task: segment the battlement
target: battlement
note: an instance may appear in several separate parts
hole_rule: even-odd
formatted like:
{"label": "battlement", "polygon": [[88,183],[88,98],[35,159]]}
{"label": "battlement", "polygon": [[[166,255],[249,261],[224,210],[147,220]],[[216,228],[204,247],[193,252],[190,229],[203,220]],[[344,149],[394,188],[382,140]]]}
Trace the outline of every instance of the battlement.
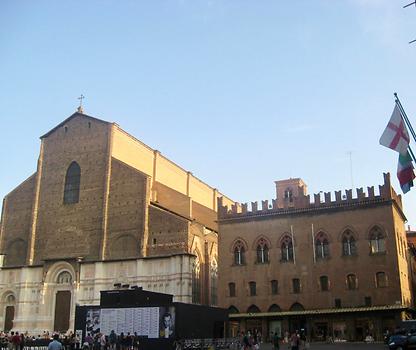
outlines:
{"label": "battlement", "polygon": [[223,219],[235,217],[253,216],[258,214],[295,212],[306,210],[321,209],[334,207],[349,206],[393,200],[402,210],[402,205],[401,196],[397,194],[391,185],[390,178],[390,173],[383,173],[384,183],[378,186],[378,192],[377,194],[374,186],[368,187],[366,192],[361,188],[356,188],[354,194],[352,189],[347,189],[343,192],[340,190],[333,193],[329,192],[321,192],[314,194],[312,199],[310,195],[302,194],[293,198],[290,202],[281,202],[276,199],[268,200],[262,200],[261,202],[241,203],[236,202],[230,206],[225,204],[221,197],[218,200],[218,213],[219,219]]}

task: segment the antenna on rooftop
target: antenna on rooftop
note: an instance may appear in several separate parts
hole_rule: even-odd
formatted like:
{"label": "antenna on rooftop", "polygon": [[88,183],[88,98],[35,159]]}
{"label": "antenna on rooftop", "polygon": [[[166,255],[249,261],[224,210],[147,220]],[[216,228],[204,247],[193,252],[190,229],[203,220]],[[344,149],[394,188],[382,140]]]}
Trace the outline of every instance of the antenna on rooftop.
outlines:
{"label": "antenna on rooftop", "polygon": [[[404,8],[411,7],[409,6],[415,5],[416,8],[416,0],[402,7]],[[415,42],[416,42],[416,39],[413,40],[408,43],[411,44]]]}
{"label": "antenna on rooftop", "polygon": [[352,157],[352,151],[348,151],[350,163],[350,172],[351,186],[352,190],[354,187],[353,174]]}

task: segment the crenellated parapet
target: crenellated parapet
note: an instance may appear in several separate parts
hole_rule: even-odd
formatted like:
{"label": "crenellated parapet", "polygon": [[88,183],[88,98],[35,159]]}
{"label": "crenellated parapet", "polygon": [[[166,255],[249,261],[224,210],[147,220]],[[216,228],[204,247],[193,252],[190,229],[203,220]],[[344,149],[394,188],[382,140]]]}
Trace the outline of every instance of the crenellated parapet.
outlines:
{"label": "crenellated parapet", "polygon": [[219,219],[223,219],[235,217],[239,217],[278,213],[287,213],[308,210],[317,210],[334,207],[352,206],[361,205],[392,200],[397,204],[400,210],[402,210],[402,205],[401,196],[396,193],[391,185],[389,173],[383,173],[384,183],[378,186],[378,194],[373,186],[367,188],[367,192],[362,188],[340,190],[333,193],[329,192],[320,192],[313,195],[313,202],[309,194],[303,193],[286,201],[280,202],[276,199],[268,200],[262,200],[261,202],[241,203],[236,202],[230,206],[224,205],[222,198],[218,198],[218,215]]}

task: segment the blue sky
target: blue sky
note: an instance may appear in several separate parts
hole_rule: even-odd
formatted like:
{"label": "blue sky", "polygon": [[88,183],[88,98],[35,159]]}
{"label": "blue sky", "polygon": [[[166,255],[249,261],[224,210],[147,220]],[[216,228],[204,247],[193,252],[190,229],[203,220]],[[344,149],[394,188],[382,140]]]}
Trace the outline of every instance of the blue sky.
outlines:
{"label": "blue sky", "polygon": [[[394,107],[393,93],[397,91],[410,118],[416,126],[416,105],[415,72],[416,46],[407,43],[416,37],[416,8],[401,8],[410,1],[373,0],[227,1],[178,0],[174,1],[31,1],[1,0],[0,5],[0,119],[2,127],[0,142],[0,198],[5,195],[35,171],[41,136],[75,111],[80,93],[85,94],[85,110],[88,114],[117,123],[124,129],[232,198],[241,202],[274,198],[274,180],[300,176],[308,185],[309,192],[330,191],[381,184],[384,172],[391,171],[394,187],[400,192],[396,178],[397,154],[379,145],[378,141]],[[404,197],[405,212],[411,225],[416,225],[416,188]],[[352,151],[352,180],[349,155]]]}

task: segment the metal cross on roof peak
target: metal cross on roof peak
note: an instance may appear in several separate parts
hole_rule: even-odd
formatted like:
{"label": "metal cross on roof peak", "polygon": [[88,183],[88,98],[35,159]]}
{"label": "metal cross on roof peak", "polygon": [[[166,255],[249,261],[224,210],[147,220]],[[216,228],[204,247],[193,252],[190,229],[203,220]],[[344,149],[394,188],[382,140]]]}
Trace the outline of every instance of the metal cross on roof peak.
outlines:
{"label": "metal cross on roof peak", "polygon": [[78,96],[78,100],[80,100],[80,105],[79,103],[78,111],[79,113],[83,113],[83,111],[82,102],[85,97],[82,93],[79,98]]}

